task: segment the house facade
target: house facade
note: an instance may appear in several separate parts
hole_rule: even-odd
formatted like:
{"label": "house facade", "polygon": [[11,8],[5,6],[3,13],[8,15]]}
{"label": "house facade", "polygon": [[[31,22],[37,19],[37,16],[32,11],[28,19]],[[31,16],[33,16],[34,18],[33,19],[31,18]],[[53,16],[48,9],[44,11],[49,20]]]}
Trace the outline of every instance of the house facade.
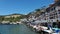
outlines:
{"label": "house facade", "polygon": [[40,16],[41,20],[41,22],[45,21],[45,22],[49,21],[47,22],[57,22],[57,20],[60,21],[60,0],[55,0],[55,2],[54,3],[49,5],[50,6],[46,8],[44,12],[44,14],[43,12]]}

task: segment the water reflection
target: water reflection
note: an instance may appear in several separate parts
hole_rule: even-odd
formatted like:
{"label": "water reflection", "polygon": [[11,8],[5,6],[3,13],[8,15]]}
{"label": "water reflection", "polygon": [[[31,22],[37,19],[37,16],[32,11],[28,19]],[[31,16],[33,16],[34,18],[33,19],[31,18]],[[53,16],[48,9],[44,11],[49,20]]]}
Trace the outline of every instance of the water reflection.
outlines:
{"label": "water reflection", "polygon": [[38,34],[32,31],[26,26],[22,24],[20,25],[0,25],[0,30],[1,34]]}

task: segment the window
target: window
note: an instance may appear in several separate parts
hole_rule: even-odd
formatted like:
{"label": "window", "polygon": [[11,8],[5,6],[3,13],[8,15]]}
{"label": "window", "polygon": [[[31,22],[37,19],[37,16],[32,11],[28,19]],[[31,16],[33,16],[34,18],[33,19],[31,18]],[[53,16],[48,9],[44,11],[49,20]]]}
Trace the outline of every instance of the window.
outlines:
{"label": "window", "polygon": [[60,14],[60,10],[58,10],[59,15]]}
{"label": "window", "polygon": [[60,11],[59,9],[58,11]]}
{"label": "window", "polygon": [[57,13],[54,14],[57,15]]}
{"label": "window", "polygon": [[60,12],[59,13],[60,15]]}
{"label": "window", "polygon": [[53,9],[55,10],[55,6]]}
{"label": "window", "polygon": [[53,8],[50,10],[53,11]]}
{"label": "window", "polygon": [[50,9],[52,10],[51,11],[55,10],[55,7],[54,7]]}
{"label": "window", "polygon": [[57,26],[59,29],[60,27],[60,21]]}

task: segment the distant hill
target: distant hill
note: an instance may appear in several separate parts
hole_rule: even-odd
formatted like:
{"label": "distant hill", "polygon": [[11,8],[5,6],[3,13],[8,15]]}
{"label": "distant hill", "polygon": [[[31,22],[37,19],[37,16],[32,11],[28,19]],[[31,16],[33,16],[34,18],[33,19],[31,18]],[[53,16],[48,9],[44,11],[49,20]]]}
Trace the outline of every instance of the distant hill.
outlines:
{"label": "distant hill", "polygon": [[14,13],[16,14],[5,15],[4,17],[6,18],[15,17],[16,18],[17,17],[24,16],[22,14],[18,14]]}
{"label": "distant hill", "polygon": [[0,22],[3,21],[15,22],[20,20],[21,19],[25,17],[25,15],[21,14],[14,13],[14,14],[7,15],[1,16],[0,17]]}

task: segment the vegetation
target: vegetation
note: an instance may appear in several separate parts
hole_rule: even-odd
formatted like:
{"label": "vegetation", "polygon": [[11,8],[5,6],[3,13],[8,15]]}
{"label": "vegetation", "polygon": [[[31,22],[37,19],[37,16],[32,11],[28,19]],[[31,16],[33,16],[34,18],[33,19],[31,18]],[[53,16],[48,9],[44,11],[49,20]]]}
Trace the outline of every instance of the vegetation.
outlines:
{"label": "vegetation", "polygon": [[[25,16],[21,14],[12,14],[10,15],[0,16],[0,22],[4,21],[8,21],[12,22],[21,21],[19,20],[25,17]],[[21,15],[17,17],[11,17],[7,18],[6,16],[13,16],[14,15]],[[5,19],[5,17],[6,17],[6,18]]]}
{"label": "vegetation", "polygon": [[38,9],[34,9],[36,10],[33,12],[31,12],[26,16],[29,17],[32,15],[36,16],[34,17],[39,17],[40,14],[44,13],[44,12],[46,8],[46,6],[44,6]]}
{"label": "vegetation", "polygon": [[4,16],[0,16],[0,22],[2,22],[4,20]]}

